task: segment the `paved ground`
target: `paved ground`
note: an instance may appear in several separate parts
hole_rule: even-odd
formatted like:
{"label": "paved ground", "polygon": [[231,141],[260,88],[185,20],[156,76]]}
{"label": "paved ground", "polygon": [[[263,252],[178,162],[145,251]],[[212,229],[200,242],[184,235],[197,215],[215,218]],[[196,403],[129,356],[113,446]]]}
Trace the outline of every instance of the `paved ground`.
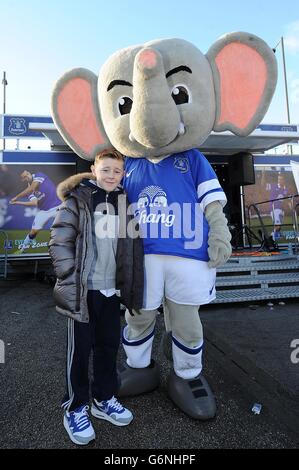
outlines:
{"label": "paved ground", "polygon": [[[294,303],[270,311],[267,306],[253,311],[246,307],[211,307],[202,309],[202,317],[206,332],[205,373],[217,397],[218,413],[214,421],[202,423],[189,418],[173,405],[166,395],[166,379],[171,366],[162,351],[161,342],[163,327],[162,315],[158,320],[158,332],[155,340],[154,357],[162,366],[162,376],[160,388],[149,394],[124,400],[124,404],[134,412],[134,420],[130,426],[122,428],[116,427],[107,422],[93,420],[98,439],[86,448],[115,449],[176,449],[259,448],[299,448],[299,419],[297,414],[299,364],[293,365],[290,361],[290,340],[299,336],[298,329],[298,304]],[[62,425],[62,413],[59,405],[64,386],[64,367],[66,326],[64,318],[55,313],[51,287],[47,284],[29,280],[25,281],[1,281],[0,286],[0,338],[5,344],[5,363],[0,365],[0,448],[74,448]],[[263,406],[261,415],[255,415],[250,411],[255,400],[261,402]],[[292,406],[286,419],[281,419],[284,409]],[[293,317],[294,323],[287,325],[292,331],[286,332],[287,319]],[[119,360],[123,362],[124,356],[121,350]]]}
{"label": "paved ground", "polygon": [[205,327],[205,333],[208,344],[208,349],[218,363],[223,365],[230,375],[245,388],[250,396],[276,415],[277,419],[295,434],[299,441],[299,309],[298,301],[291,300],[285,301],[285,305],[279,305],[279,301],[275,301],[274,306],[268,306],[266,301],[259,305],[236,305],[205,308],[200,314]]}

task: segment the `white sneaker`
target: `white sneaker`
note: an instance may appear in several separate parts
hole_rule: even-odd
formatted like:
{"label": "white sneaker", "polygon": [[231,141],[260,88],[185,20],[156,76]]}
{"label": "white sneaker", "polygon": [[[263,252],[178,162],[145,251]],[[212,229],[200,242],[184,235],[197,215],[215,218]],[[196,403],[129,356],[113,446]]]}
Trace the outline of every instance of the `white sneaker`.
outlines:
{"label": "white sneaker", "polygon": [[91,423],[88,415],[88,411],[89,407],[86,405],[82,405],[82,406],[73,411],[69,412],[67,411],[65,412],[63,424],[71,440],[75,443],[79,445],[87,445],[90,441],[95,439],[95,433],[93,427]]}
{"label": "white sneaker", "polygon": [[99,402],[94,398],[91,409],[91,414],[97,418],[106,420],[118,426],[124,426],[128,425],[132,421],[133,417],[132,413],[127,409],[122,406],[114,396],[109,400],[104,400]]}

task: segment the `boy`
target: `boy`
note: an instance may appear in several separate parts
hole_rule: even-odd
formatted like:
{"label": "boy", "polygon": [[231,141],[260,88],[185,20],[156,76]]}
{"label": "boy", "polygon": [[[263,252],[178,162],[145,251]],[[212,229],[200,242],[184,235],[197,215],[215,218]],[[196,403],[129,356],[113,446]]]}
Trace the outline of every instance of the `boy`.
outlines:
{"label": "boy", "polygon": [[[124,174],[124,157],[116,150],[105,150],[96,156],[94,164],[91,168],[92,173],[77,174],[58,185],[57,192],[63,202],[59,209],[51,230],[50,251],[57,280],[54,290],[54,296],[57,303],[56,310],[68,317],[67,364],[67,389],[62,405],[65,410],[64,426],[71,440],[76,444],[85,445],[96,437],[88,415],[89,389],[88,365],[91,349],[93,349],[92,415],[98,418],[107,420],[118,426],[128,425],[133,418],[132,413],[121,405],[115,397],[118,387],[116,360],[120,336],[120,301],[130,309],[142,306],[143,298],[143,252],[141,239],[128,236],[128,229],[130,225],[126,208],[121,209],[121,198],[126,197],[118,186]],[[125,236],[117,237],[124,225],[126,229]],[[116,294],[116,288],[120,288],[120,298]]]}

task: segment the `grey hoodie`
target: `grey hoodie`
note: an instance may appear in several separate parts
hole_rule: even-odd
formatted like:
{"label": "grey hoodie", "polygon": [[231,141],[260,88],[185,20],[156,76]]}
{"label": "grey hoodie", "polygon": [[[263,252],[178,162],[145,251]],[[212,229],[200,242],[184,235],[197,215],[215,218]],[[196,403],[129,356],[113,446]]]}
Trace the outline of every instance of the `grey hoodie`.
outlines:
{"label": "grey hoodie", "polygon": [[122,191],[118,188],[112,193],[108,193],[103,189],[97,186],[95,181],[83,179],[81,185],[90,187],[92,190],[92,203],[93,207],[92,220],[92,236],[94,255],[90,272],[88,276],[88,288],[92,290],[105,290],[115,288],[116,272],[116,255],[118,239],[119,221],[117,206],[114,206],[115,202],[115,196],[121,195]]}

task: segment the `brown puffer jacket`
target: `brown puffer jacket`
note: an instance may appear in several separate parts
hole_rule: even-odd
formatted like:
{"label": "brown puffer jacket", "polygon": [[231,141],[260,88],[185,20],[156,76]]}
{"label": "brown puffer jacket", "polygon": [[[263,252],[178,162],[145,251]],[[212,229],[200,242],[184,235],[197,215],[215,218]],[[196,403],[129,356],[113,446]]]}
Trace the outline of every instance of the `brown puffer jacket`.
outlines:
{"label": "brown puffer jacket", "polygon": [[[89,322],[87,303],[87,280],[95,254],[93,249],[92,230],[93,207],[92,202],[92,188],[80,184],[83,179],[94,180],[92,173],[83,173],[72,176],[58,185],[57,192],[59,198],[63,201],[58,211],[51,229],[51,237],[49,245],[49,251],[57,279],[54,289],[54,296],[56,303],[56,310],[61,313],[81,322]],[[120,300],[129,310],[142,308],[143,298],[144,276],[143,245],[140,236],[134,238],[128,235],[134,224],[130,223],[134,217],[127,215],[127,199],[121,190],[117,199],[119,219],[119,231],[126,236],[118,238],[116,257],[116,289],[120,290]]]}

